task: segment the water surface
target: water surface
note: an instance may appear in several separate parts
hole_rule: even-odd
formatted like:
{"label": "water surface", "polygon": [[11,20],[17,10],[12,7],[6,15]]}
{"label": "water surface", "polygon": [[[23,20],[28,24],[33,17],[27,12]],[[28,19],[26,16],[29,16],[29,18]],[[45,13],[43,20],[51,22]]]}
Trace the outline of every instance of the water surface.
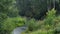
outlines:
{"label": "water surface", "polygon": [[12,33],[13,34],[20,34],[26,30],[28,28],[25,26],[21,26],[23,27],[18,27],[13,30]]}

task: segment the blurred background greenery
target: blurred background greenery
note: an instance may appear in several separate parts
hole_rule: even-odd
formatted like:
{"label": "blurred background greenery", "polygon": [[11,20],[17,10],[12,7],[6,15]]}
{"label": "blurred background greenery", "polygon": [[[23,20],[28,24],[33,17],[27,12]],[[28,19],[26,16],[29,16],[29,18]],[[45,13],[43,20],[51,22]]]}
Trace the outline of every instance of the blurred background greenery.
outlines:
{"label": "blurred background greenery", "polygon": [[11,30],[12,31],[17,27],[18,27],[26,25],[28,27],[26,31],[21,34],[60,34],[60,0],[0,0],[0,34],[11,34]]}

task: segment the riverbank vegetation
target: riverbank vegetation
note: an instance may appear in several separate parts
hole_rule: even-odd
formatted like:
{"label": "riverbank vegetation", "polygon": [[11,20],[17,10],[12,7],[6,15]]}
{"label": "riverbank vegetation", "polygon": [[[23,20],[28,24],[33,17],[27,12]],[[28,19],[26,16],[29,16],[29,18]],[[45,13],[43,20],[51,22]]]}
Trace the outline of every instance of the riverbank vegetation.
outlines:
{"label": "riverbank vegetation", "polygon": [[55,13],[56,15],[56,10],[52,9],[52,10],[47,12],[46,14],[47,14],[46,18],[43,20],[41,20],[37,21],[33,20],[29,22],[28,29],[25,33],[32,34],[59,34],[60,30],[60,24],[59,26],[60,22],[60,16],[56,16]]}
{"label": "riverbank vegetation", "polygon": [[[50,0],[49,1],[45,0],[41,1],[43,0],[0,0],[0,34],[11,34],[11,33],[16,27],[27,26],[27,30],[24,32],[21,33],[24,34],[60,34],[60,0],[53,1],[53,0],[50,1]],[[48,3],[47,4],[47,2],[48,2]],[[54,4],[54,2],[55,2],[55,3]]]}

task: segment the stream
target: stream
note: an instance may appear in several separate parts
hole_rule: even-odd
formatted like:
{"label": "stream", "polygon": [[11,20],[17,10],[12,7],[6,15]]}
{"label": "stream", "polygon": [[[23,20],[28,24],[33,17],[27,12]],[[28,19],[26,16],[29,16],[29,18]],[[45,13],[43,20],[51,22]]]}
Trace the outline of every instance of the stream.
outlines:
{"label": "stream", "polygon": [[13,34],[20,34],[25,31],[26,31],[27,27],[25,26],[21,26],[23,27],[18,27],[13,30],[12,33]]}

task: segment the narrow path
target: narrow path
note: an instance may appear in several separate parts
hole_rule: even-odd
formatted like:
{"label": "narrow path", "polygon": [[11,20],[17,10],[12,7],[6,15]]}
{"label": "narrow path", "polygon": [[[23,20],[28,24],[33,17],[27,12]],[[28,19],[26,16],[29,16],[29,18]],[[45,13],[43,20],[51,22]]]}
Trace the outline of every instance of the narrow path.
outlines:
{"label": "narrow path", "polygon": [[20,34],[26,30],[28,28],[25,26],[21,26],[23,27],[18,27],[13,30],[12,34]]}

